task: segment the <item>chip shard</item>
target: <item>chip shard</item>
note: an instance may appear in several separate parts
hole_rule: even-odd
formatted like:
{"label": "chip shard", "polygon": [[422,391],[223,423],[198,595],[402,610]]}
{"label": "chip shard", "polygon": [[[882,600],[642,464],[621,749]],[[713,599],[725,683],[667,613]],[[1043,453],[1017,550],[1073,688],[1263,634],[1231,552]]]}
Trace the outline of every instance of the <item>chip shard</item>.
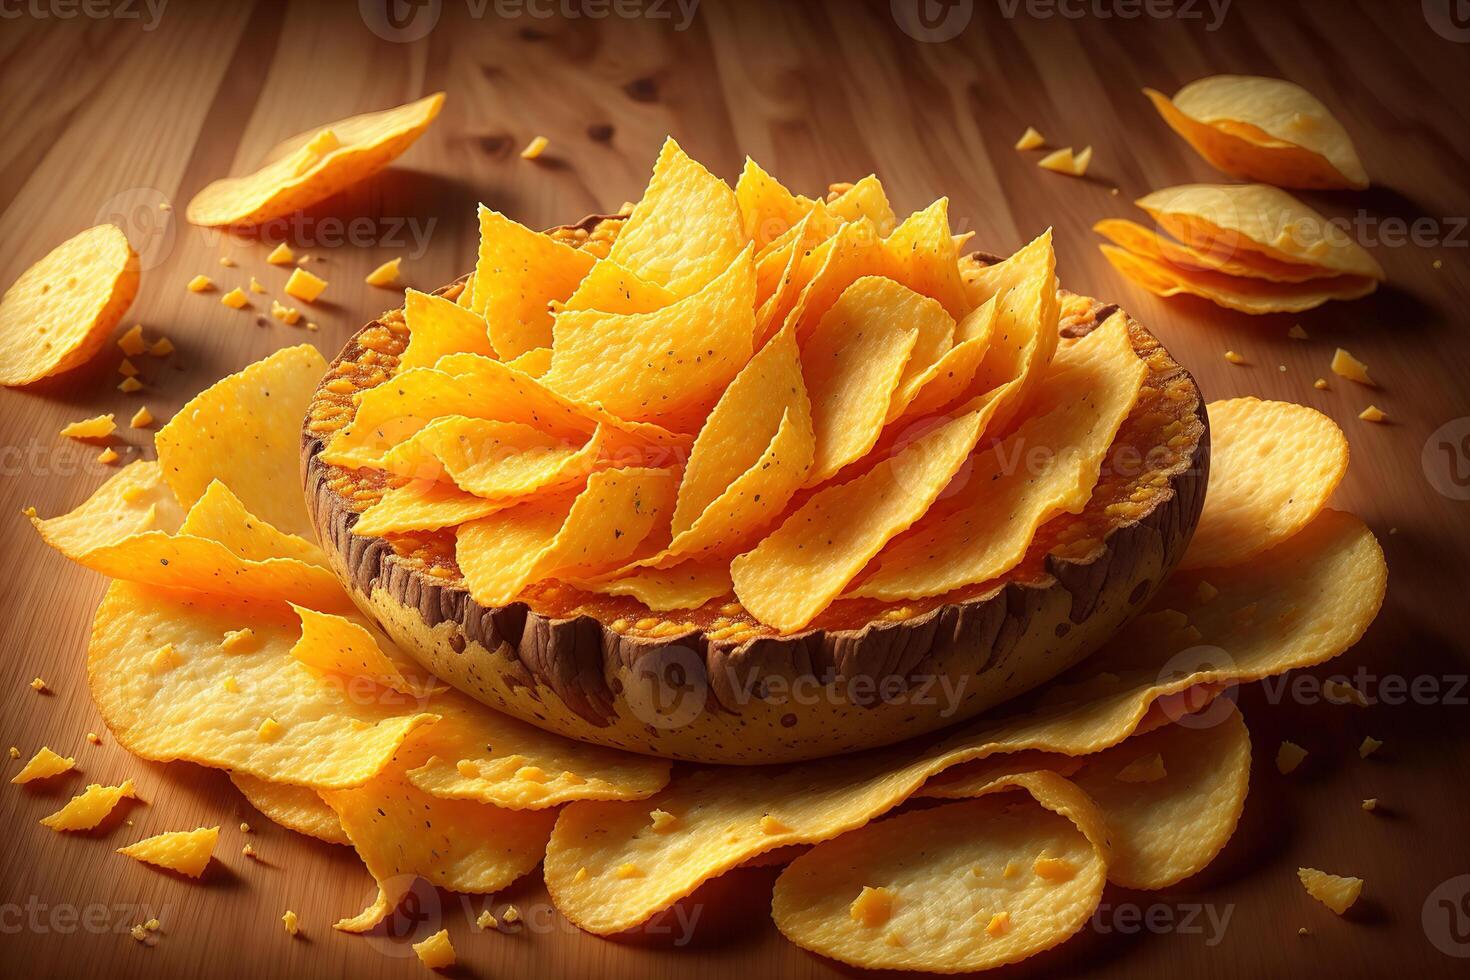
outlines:
{"label": "chip shard", "polygon": [[[46,746],[42,746],[20,771],[9,781],[13,784],[25,784],[35,780],[49,778],[69,771],[75,767],[75,757],[63,757]],[[19,758],[19,751],[12,748],[13,758]]]}
{"label": "chip shard", "polygon": [[218,840],[219,826],[188,831],[167,832],[147,838],[118,849],[117,853],[197,879],[208,865]]}
{"label": "chip shard", "polygon": [[412,945],[414,952],[426,967],[436,970],[445,970],[455,965],[456,954],[446,928],[441,930],[422,941]]}
{"label": "chip shard", "polygon": [[1361,878],[1334,875],[1312,868],[1303,867],[1298,869],[1298,877],[1308,894],[1340,916],[1346,913],[1360,896],[1364,882]]}
{"label": "chip shard", "polygon": [[299,916],[292,910],[288,909],[283,914],[281,918],[286,933],[294,938],[300,934],[300,929]]}
{"label": "chip shard", "polygon": [[1289,741],[1283,741],[1277,751],[1275,762],[1278,772],[1284,775],[1289,774],[1296,770],[1306,758],[1308,754],[1307,750],[1296,744]]}

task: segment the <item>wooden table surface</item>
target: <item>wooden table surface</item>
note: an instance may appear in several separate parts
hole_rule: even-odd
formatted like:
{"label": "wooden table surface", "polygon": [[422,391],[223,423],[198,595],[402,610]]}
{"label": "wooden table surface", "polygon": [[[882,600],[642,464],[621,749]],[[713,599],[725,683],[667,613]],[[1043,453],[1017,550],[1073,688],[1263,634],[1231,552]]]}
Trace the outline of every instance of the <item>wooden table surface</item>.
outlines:
{"label": "wooden table surface", "polygon": [[[340,936],[328,924],[371,898],[372,883],[348,849],[317,843],[266,823],[214,771],[137,761],[108,739],[84,687],[83,651],[102,580],[45,549],[18,513],[26,504],[56,514],[82,501],[107,474],[92,448],[57,437],[62,423],[109,410],[126,420],[140,403],[164,420],[201,387],[283,345],[312,341],[326,354],[394,298],[361,282],[379,261],[403,255],[406,283],[431,289],[472,266],[477,200],[541,227],[636,198],[665,133],[732,182],[746,153],[803,192],[876,171],[902,214],[948,194],[956,224],[989,250],[1007,251],[1054,225],[1061,277],[1069,288],[1121,301],[1163,339],[1213,398],[1249,394],[1300,401],[1338,418],[1352,444],[1352,467],[1335,503],[1363,515],[1383,541],[1392,574],[1387,604],[1364,642],[1316,677],[1354,673],[1376,703],[1366,708],[1323,704],[1311,688],[1253,689],[1241,696],[1258,761],[1244,821],[1224,855],[1200,877],[1158,894],[1110,890],[1091,928],[1063,947],[1001,975],[1171,976],[1202,975],[1464,976],[1470,953],[1470,876],[1470,764],[1466,572],[1470,543],[1470,264],[1470,103],[1470,43],[1435,3],[1227,3],[1221,20],[1204,1],[1140,7],[1127,1],[952,3],[921,24],[911,2],[700,3],[689,20],[668,0],[633,5],[644,17],[541,18],[532,12],[609,10],[577,3],[421,2],[396,32],[373,5],[168,4],[156,21],[143,3],[101,3],[90,16],[55,0],[6,5],[0,44],[0,282],[8,283],[62,239],[101,221],[119,221],[143,256],[143,288],[127,320],[175,340],[173,358],[140,360],[146,392],[118,393],[116,348],[66,376],[0,395],[1,510],[7,567],[0,589],[0,745],[77,754],[81,773],[47,788],[0,789],[0,961],[12,976],[414,976],[421,970],[401,940]],[[1303,195],[1325,213],[1351,219],[1390,277],[1374,297],[1293,316],[1245,317],[1193,300],[1160,301],[1119,278],[1098,254],[1089,226],[1102,216],[1140,216],[1128,202],[1152,188],[1223,179],[1168,130],[1139,92],[1225,71],[1292,78],[1323,98],[1352,133],[1375,184],[1366,192]],[[520,935],[480,934],[467,925],[485,899],[430,895],[461,952],[461,976],[833,976],[852,972],[786,945],[768,921],[770,870],[735,874],[698,896],[699,928],[630,944],[582,935],[550,911],[538,879],[498,895],[532,913]],[[247,238],[187,225],[182,206],[210,179],[249,168],[278,140],[314,125],[443,89],[449,97],[440,119],[393,169],[296,219]],[[332,287],[310,311],[319,333],[228,309],[183,287],[201,271],[230,287],[255,274],[275,296],[286,277],[264,257],[282,237],[309,254]],[[186,883],[110,853],[146,833],[223,824],[217,862],[201,884]],[[57,835],[35,822],[87,782],[135,778],[146,801],[96,835]],[[1010,145],[1028,124],[1058,143],[1096,148],[1086,180],[1043,172]],[[1364,900],[1343,920],[1306,898],[1295,878],[1299,864],[1366,878]],[[1327,373],[1336,345],[1366,359],[1380,387],[1370,391]],[[1270,761],[1285,736],[1313,753],[1296,775],[1279,777]],[[135,944],[125,930],[154,914],[164,921],[156,946]],[[515,152],[537,133],[551,139],[545,158],[528,164]],[[289,940],[278,920],[288,906],[302,914],[304,939]],[[151,455],[151,433],[122,428],[134,454]],[[1389,412],[1385,426],[1355,418],[1370,400]],[[1354,750],[1365,733],[1386,743],[1366,762]],[[260,860],[241,856],[243,818]],[[1286,339],[1296,321],[1312,339]]]}

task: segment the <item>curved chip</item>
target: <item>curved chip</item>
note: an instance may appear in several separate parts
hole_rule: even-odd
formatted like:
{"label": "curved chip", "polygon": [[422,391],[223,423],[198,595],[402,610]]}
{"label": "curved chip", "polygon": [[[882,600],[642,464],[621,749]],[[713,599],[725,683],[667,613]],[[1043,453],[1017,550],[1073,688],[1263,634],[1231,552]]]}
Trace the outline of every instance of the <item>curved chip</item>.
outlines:
{"label": "curved chip", "polygon": [[998,314],[998,297],[991,297],[954,326],[953,345],[940,356],[917,372],[906,369],[904,378],[890,400],[887,422],[891,423],[903,417],[915,418],[941,411],[969,391],[974,391],[976,377],[987,353]]}
{"label": "curved chip", "polygon": [[420,530],[434,530],[455,526],[484,517],[514,505],[514,501],[487,499],[469,494],[453,485],[432,480],[413,479],[403,486],[387,490],[379,500],[362,511],[352,529],[355,535],[374,536]]}
{"label": "curved chip", "polygon": [[1329,278],[1322,269],[1314,266],[1280,261],[1258,252],[1240,248],[1229,254],[1213,251],[1194,251],[1137,223],[1121,219],[1108,219],[1095,223],[1092,229],[1125,250],[1157,262],[1181,267],[1186,270],[1219,272],[1226,275],[1285,283],[1298,283]]}
{"label": "curved chip", "polygon": [[697,609],[714,599],[728,595],[733,588],[727,558],[692,559],[664,568],[640,567],[612,579],[592,582],[577,581],[578,588],[610,595],[632,596],[654,612]]}
{"label": "curved chip", "polygon": [[299,461],[301,426],[316,387],[327,369],[325,358],[308,344],[283,349],[223,379],[191,399],[154,437],[163,476],[184,508],[192,506],[215,479],[221,480],[240,500],[247,510],[285,532],[306,536],[313,535],[300,486]]}
{"label": "curved chip", "polygon": [[113,412],[70,423],[61,430],[61,436],[81,440],[104,439],[116,430],[115,416]]}
{"label": "curved chip", "polygon": [[74,832],[94,829],[106,819],[122,799],[137,799],[134,783],[130,779],[117,786],[88,785],[83,793],[73,797],[59,810],[41,819],[40,823],[58,832]]}
{"label": "curved chip", "polygon": [[1296,404],[1246,397],[1210,403],[1207,407],[1211,431],[1211,468],[1204,509],[1180,568],[1235,565],[1291,537],[1317,517],[1346,473],[1349,459],[1348,440],[1333,420],[1310,408]]}
{"label": "curved chip", "polygon": [[431,367],[444,355],[466,352],[492,357],[496,354],[490,342],[487,322],[482,315],[441,296],[426,293],[410,288],[405,291],[404,320],[409,332],[409,341],[398,361],[397,371],[401,372],[417,367]]}
{"label": "curved chip", "polygon": [[892,278],[921,294],[937,300],[955,321],[963,319],[973,308],[968,291],[961,278],[958,264],[959,254],[950,230],[947,198],[940,198],[923,211],[914,213],[884,239],[883,246],[889,261]]}
{"label": "curved chip", "polygon": [[744,235],[754,243],[758,251],[785,235],[799,224],[811,211],[816,201],[793,193],[748,156],[735,186],[735,194]]}
{"label": "curved chip", "polygon": [[252,561],[264,561],[275,558],[290,558],[327,568],[327,558],[317,544],[299,536],[282,532],[249,512],[241,500],[226,486],[217,480],[209,484],[204,493],[190,509],[179,529],[179,533],[212,539],[222,544],[238,557]]}
{"label": "curved chip", "polygon": [[75,368],[90,359],[103,345],[136,296],[140,280],[139,260],[122,231],[110,223],[93,227],[65,241],[25,271],[0,297],[0,386],[20,386]]}
{"label": "curved chip", "polygon": [[271,161],[249,175],[216,180],[197,193],[186,209],[186,218],[195,225],[255,225],[315,204],[374,174],[404,152],[437,116],[445,98],[442,92],[401,106],[346,118],[300,134],[279,144],[266,158]]}
{"label": "curved chip", "polygon": [[219,837],[219,826],[188,831],[165,832],[117,849],[117,853],[197,879],[208,866]]}
{"label": "curved chip", "polygon": [[480,234],[479,255],[474,274],[473,309],[486,318],[490,342],[502,360],[510,360],[532,349],[551,346],[553,331],[549,302],[566,300],[594,266],[595,256],[532,230],[482,205],[479,210]]}
{"label": "curved chip", "polygon": [[450,415],[439,417],[385,454],[381,463],[390,473],[419,480],[447,480],[475,497],[506,501],[539,493],[553,493],[581,486],[592,472],[613,462],[605,456],[608,448],[601,427],[585,440],[573,440],[521,423]]}
{"label": "curved chip", "polygon": [[10,779],[11,784],[25,784],[35,780],[49,778],[72,770],[75,765],[75,757],[63,757],[46,746],[42,746],[17,774]]}
{"label": "curved chip", "polygon": [[84,502],[70,512],[46,520],[38,520],[32,507],[27,514],[45,542],[68,557],[84,554],[136,534],[154,530],[171,533],[178,528],[185,517],[163,479],[163,474],[158,462],[139,460],[129,464],[106,481]]}
{"label": "curved chip", "polygon": [[563,311],[591,310],[617,314],[636,314],[649,313],[669,305],[677,298],[663,287],[643,279],[630,270],[608,259],[597,261],[562,306]]}
{"label": "curved chip", "polygon": [[289,655],[316,671],[366,679],[378,685],[411,697],[424,696],[424,692],[404,675],[398,665],[385,654],[374,635],[364,626],[345,617],[315,611],[292,603],[291,607],[301,621],[302,634],[289,651]]}
{"label": "curved chip", "polygon": [[230,779],[255,809],[272,821],[293,831],[333,844],[350,845],[351,841],[343,830],[335,811],[323,801],[317,791],[308,787],[270,781],[242,773],[231,772]]}
{"label": "curved chip", "polygon": [[1373,292],[1377,284],[1374,279],[1358,276],[1336,276],[1295,283],[1286,283],[1236,277],[1213,271],[1188,269],[1171,265],[1108,245],[1099,245],[1100,249],[1111,264],[1125,276],[1156,295],[1164,297],[1187,294],[1210,300],[1220,306],[1247,314],[1296,313],[1313,309],[1329,301],[1358,299]]}
{"label": "curved chip", "polygon": [[[979,799],[901,814],[825,842],[796,858],[775,882],[772,916],[783,935],[801,947],[856,967],[954,973],[984,970],[1019,961],[1056,946],[1084,927],[1102,899],[1108,861],[1107,831],[1095,804],[1067,780],[1046,771],[1002,778]],[[861,907],[864,892],[882,894],[882,903],[871,909]],[[1013,787],[1024,788],[1031,798],[997,792]]]}

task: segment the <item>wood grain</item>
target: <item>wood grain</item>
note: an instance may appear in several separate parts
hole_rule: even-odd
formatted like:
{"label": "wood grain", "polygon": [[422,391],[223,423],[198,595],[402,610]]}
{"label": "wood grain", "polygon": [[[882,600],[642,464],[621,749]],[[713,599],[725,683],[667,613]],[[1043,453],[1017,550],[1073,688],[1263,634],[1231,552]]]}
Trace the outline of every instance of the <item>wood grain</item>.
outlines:
{"label": "wood grain", "polygon": [[[1069,4],[1067,17],[1048,4],[977,4],[967,28],[945,43],[919,42],[899,29],[887,2],[764,3],[703,0],[685,32],[674,18],[545,19],[446,0],[436,28],[414,43],[391,43],[366,28],[355,3],[190,5],[174,0],[157,22],[21,12],[0,33],[0,282],[6,283],[64,238],[103,219],[119,218],[145,257],[142,292],[129,318],[179,345],[169,360],[142,359],[145,393],[117,393],[117,350],[61,378],[0,394],[0,508],[10,569],[0,590],[0,647],[8,664],[0,697],[0,745],[77,754],[82,773],[51,788],[0,790],[0,955],[14,976],[403,976],[419,969],[403,941],[335,935],[328,924],[371,898],[372,884],[348,850],[306,840],[260,820],[218,772],[136,761],[109,740],[87,696],[82,656],[102,581],[43,548],[18,513],[30,503],[49,515],[78,504],[105,475],[95,451],[55,435],[66,421],[144,404],[164,419],[201,387],[283,345],[312,340],[330,357],[357,326],[396,301],[361,280],[381,260],[402,254],[407,283],[433,289],[471,266],[477,199],[538,227],[616,205],[639,193],[665,133],[729,179],[747,152],[801,191],[877,171],[902,213],[947,193],[955,220],[984,247],[1005,252],[1051,224],[1066,286],[1120,302],[1152,328],[1214,398],[1248,394],[1302,401],[1339,418],[1353,446],[1353,467],[1335,502],[1366,517],[1386,546],[1392,576],[1387,607],[1362,644],[1317,677],[1361,671],[1382,702],[1365,709],[1325,704],[1306,687],[1255,688],[1241,696],[1258,762],[1243,827],[1213,868],[1158,895],[1111,890],[1093,927],[1062,948],[1004,974],[1453,976],[1464,963],[1438,952],[1420,914],[1432,889],[1470,867],[1464,816],[1470,804],[1470,650],[1464,637],[1470,505],[1435,489],[1470,468],[1464,444],[1430,435],[1470,415],[1467,247],[1470,47],[1436,34],[1416,3],[1233,2],[1217,31],[1204,19],[1108,16],[1126,5]],[[1225,71],[1291,78],[1321,96],[1353,134],[1375,185],[1368,192],[1302,195],[1326,214],[1358,220],[1391,281],[1370,299],[1293,317],[1246,318],[1193,300],[1159,301],[1118,278],[1097,252],[1089,226],[1103,216],[1138,216],[1128,201],[1157,186],[1222,179],[1169,132],[1138,92]],[[517,935],[479,935],[455,895],[432,896],[461,953],[461,976],[834,976],[852,972],[789,947],[768,922],[770,870],[746,870],[714,884],[688,906],[701,915],[693,941],[680,945],[673,915],[666,935],[613,943],[580,934],[549,911],[539,882],[526,880],[495,899],[520,903],[534,925]],[[442,118],[394,168],[264,237],[230,237],[182,223],[183,203],[210,179],[251,166],[278,140],[321,122],[441,90],[450,93]],[[277,296],[286,276],[263,257],[282,236],[301,246],[331,284],[309,334],[184,291],[199,271],[231,286],[254,274]],[[220,857],[201,884],[183,882],[110,853],[151,832],[222,823]],[[132,776],[144,797],[101,833],[61,837],[35,823],[83,784]],[[1085,181],[1045,173],[1010,146],[1026,125],[1097,153]],[[1299,864],[1367,878],[1365,898],[1345,921],[1305,898],[1294,877]],[[1367,360],[1380,387],[1370,391],[1327,374],[1336,345]],[[1304,769],[1280,778],[1269,761],[1282,737],[1312,750]],[[126,928],[155,914],[165,925],[155,948],[134,943]],[[529,165],[515,151],[537,133],[552,140],[546,157]],[[288,906],[302,914],[304,939],[289,940],[278,920]],[[124,429],[118,442],[151,456],[150,433]],[[1421,243],[1390,242],[1396,224],[1418,221]],[[1370,400],[1390,413],[1386,426],[1355,419]],[[1353,750],[1365,733],[1387,743],[1367,762]],[[1420,697],[1396,695],[1390,679],[1421,684]],[[1285,339],[1291,322],[1305,325],[1310,341]],[[1246,355],[1240,368],[1221,359],[1226,347]],[[1152,928],[1130,917],[1153,908]],[[26,686],[38,674],[52,693]]]}

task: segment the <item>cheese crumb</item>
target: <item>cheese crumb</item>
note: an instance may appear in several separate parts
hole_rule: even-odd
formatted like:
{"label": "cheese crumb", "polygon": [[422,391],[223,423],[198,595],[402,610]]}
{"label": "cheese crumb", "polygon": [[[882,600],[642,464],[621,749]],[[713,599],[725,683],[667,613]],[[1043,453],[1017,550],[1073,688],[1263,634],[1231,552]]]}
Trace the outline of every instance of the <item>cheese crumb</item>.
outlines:
{"label": "cheese crumb", "polygon": [[131,419],[129,424],[133,428],[145,428],[153,423],[154,417],[146,406],[141,406]]}
{"label": "cheese crumb", "polygon": [[1072,148],[1068,146],[1054,151],[1037,162],[1039,167],[1050,171],[1068,175],[1075,175],[1076,162],[1074,157]]}
{"label": "cheese crumb", "polygon": [[155,357],[165,357],[174,352],[175,347],[171,341],[165,337],[161,337],[148,348],[148,353]]}
{"label": "cheese crumb", "polygon": [[641,877],[643,873],[635,863],[627,862],[618,866],[615,873],[619,879],[628,879],[637,877]]}
{"label": "cheese crumb", "polygon": [[1045,144],[1045,139],[1034,127],[1028,126],[1025,131],[1015,144],[1014,148],[1019,151],[1025,151],[1039,148]]}
{"label": "cheese crumb", "polygon": [[1327,390],[1329,386],[1327,381],[1323,378],[1319,378],[1314,381],[1314,387],[1318,390]]}
{"label": "cheese crumb", "polygon": [[1230,364],[1240,365],[1244,364],[1245,360],[1243,356],[1233,350],[1228,350],[1224,353],[1224,357]]}
{"label": "cheese crumb", "polygon": [[1010,917],[1008,912],[998,912],[993,915],[987,925],[985,930],[987,934],[993,937],[999,936],[1008,932],[1010,927]]}
{"label": "cheese crumb", "polygon": [[1371,386],[1375,384],[1369,376],[1366,364],[1360,361],[1343,348],[1337,348],[1330,364],[1332,372],[1359,383]]}
{"label": "cheese crumb", "polygon": [[251,293],[261,294],[266,292],[265,287],[254,276],[250,276],[248,285]]}
{"label": "cheese crumb", "polygon": [[282,726],[272,718],[267,718],[260,726],[257,733],[261,741],[273,741],[280,737],[284,730]]}
{"label": "cheese crumb", "polygon": [[1300,746],[1288,741],[1283,741],[1278,750],[1275,761],[1278,771],[1284,775],[1289,774],[1297,769],[1301,763],[1307,756],[1308,752]]}
{"label": "cheese crumb", "polygon": [[252,844],[247,843],[242,848],[242,855],[247,857],[256,858],[257,856]]}
{"label": "cheese crumb", "polygon": [[884,924],[891,918],[894,898],[893,893],[886,888],[881,887],[863,886],[859,894],[850,905],[849,910],[850,918],[866,927],[872,928]]}
{"label": "cheese crumb", "polygon": [[275,247],[267,257],[267,262],[271,264],[280,265],[288,265],[293,263],[295,258],[292,250],[283,242]]}
{"label": "cheese crumb", "polygon": [[101,738],[94,732],[87,732],[86,737],[88,742],[94,745],[100,744]]}
{"label": "cheese crumb", "polygon": [[250,825],[246,822],[240,822],[239,828],[242,833],[250,833],[251,829]]}
{"label": "cheese crumb", "polygon": [[282,916],[282,920],[286,933],[293,937],[297,936],[300,932],[299,917],[294,911],[287,909]]}
{"label": "cheese crumb", "polygon": [[311,303],[317,299],[328,285],[327,281],[301,268],[293,270],[284,288],[287,294],[304,302]]}
{"label": "cheese crumb", "polygon": [[225,678],[222,682],[222,686],[227,693],[236,694],[240,689],[236,677],[232,675]]}
{"label": "cheese crumb", "polygon": [[578,868],[578,870],[574,876],[573,881],[579,883],[586,880],[589,876],[588,869],[584,866]]}
{"label": "cheese crumb", "polygon": [[221,297],[220,303],[226,306],[235,309],[242,309],[250,304],[245,292],[238,287],[235,287]]}
{"label": "cheese crumb", "polygon": [[254,646],[255,635],[252,629],[247,627],[239,629],[226,631],[220,645],[227,652],[247,651]]}
{"label": "cheese crumb", "polygon": [[130,930],[130,934],[137,942],[144,942],[148,935],[147,931],[142,924],[136,924]]}
{"label": "cheese crumb", "polygon": [[124,393],[134,393],[143,389],[143,384],[134,376],[124,378],[117,388]]}
{"label": "cheese crumb", "polygon": [[1358,418],[1369,422],[1380,423],[1387,419],[1387,413],[1375,406],[1370,404],[1363,411],[1359,413]]}
{"label": "cheese crumb", "polygon": [[125,356],[118,366],[118,373],[125,377],[131,377],[136,376],[140,373],[138,368]]}
{"label": "cheese crumb", "polygon": [[1002,872],[1002,877],[1008,879],[1016,877],[1019,872],[1019,867],[1015,861],[1008,861]]}
{"label": "cheese crumb", "polygon": [[207,276],[200,274],[192,278],[187,284],[187,289],[192,292],[201,293],[213,290],[215,287],[213,281]]}
{"label": "cheese crumb", "polygon": [[1042,854],[1033,862],[1033,870],[1037,876],[1047,881],[1060,882],[1069,880],[1075,876],[1076,868],[1071,862],[1061,858],[1055,858]]}
{"label": "cheese crumb", "polygon": [[297,309],[285,306],[277,301],[273,300],[271,306],[271,315],[275,318],[287,325],[294,325],[299,321],[301,314]]}
{"label": "cheese crumb", "polygon": [[9,755],[12,760],[20,759],[21,753],[18,747],[12,746],[9,749]]}
{"label": "cheese crumb", "polygon": [[1073,162],[1072,175],[1079,177],[1085,176],[1093,154],[1093,148],[1089,145],[1076,155]]}
{"label": "cheese crumb", "polygon": [[1383,742],[1371,736],[1365,736],[1359,747],[1359,757],[1365,759],[1376,752],[1383,744]]}
{"label": "cheese crumb", "polygon": [[779,819],[770,815],[764,815],[759,822],[759,828],[764,834],[773,835],[790,832],[791,827]]}
{"label": "cheese crumb", "polygon": [[520,153],[521,159],[532,160],[539,158],[549,144],[548,138],[544,136],[538,135],[533,138]]}
{"label": "cheese crumb", "polygon": [[365,283],[376,287],[390,288],[398,282],[400,271],[401,258],[393,258],[379,266],[365,277]]}

